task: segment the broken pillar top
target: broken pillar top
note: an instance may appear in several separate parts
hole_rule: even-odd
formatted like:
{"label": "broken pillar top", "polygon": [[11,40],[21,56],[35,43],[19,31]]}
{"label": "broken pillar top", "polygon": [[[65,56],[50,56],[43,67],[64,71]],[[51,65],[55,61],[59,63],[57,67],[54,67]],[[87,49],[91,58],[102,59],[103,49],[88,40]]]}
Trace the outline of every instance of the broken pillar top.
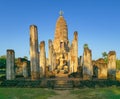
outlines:
{"label": "broken pillar top", "polygon": [[76,31],[75,30],[74,35],[78,35],[78,32]]}
{"label": "broken pillar top", "polygon": [[14,54],[14,50],[12,49],[7,49],[7,52],[13,52]]}
{"label": "broken pillar top", "polygon": [[45,46],[45,41],[41,41],[40,44],[40,48]]}
{"label": "broken pillar top", "polygon": [[116,55],[116,52],[115,51],[111,51],[107,54],[112,55]]}
{"label": "broken pillar top", "polygon": [[30,25],[30,29],[34,28],[37,29],[37,26],[33,24],[34,25]]}

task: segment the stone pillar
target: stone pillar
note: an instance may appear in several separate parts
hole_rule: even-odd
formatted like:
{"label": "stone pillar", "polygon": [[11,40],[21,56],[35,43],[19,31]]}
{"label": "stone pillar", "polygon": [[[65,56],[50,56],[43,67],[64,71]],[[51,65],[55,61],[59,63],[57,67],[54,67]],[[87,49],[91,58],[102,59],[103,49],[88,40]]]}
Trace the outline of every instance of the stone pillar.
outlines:
{"label": "stone pillar", "polygon": [[52,55],[52,67],[54,71],[56,67],[56,54],[54,52]]}
{"label": "stone pillar", "polygon": [[77,72],[78,64],[78,34],[75,30],[74,35],[74,49],[75,59],[74,68],[74,72]]}
{"label": "stone pillar", "polygon": [[37,26],[33,25],[31,25],[30,28],[30,57],[31,63],[30,61],[31,71],[31,79],[34,80],[39,79],[39,59],[38,55],[39,57],[38,44],[38,35]]}
{"label": "stone pillar", "polygon": [[110,79],[114,79],[112,80],[116,79],[116,52],[114,51],[110,51],[108,54],[108,78]]}
{"label": "stone pillar", "polygon": [[6,67],[6,79],[9,80],[14,80],[15,78],[15,55],[14,50],[8,49],[7,52]]}
{"label": "stone pillar", "polygon": [[46,67],[46,56],[45,47],[45,43],[46,42],[42,41],[40,43],[40,77],[45,77]]}
{"label": "stone pillar", "polygon": [[23,65],[23,75],[26,79],[28,76],[28,70],[27,65],[28,65],[26,60],[25,62],[24,60]]}
{"label": "stone pillar", "polygon": [[88,80],[92,78],[93,72],[92,59],[92,55],[91,51],[87,46],[85,49],[84,47],[83,60],[83,78],[84,80]]}
{"label": "stone pillar", "polygon": [[74,60],[73,62],[71,58],[70,64],[70,68],[69,69],[70,73],[73,73],[74,71]]}
{"label": "stone pillar", "polygon": [[70,51],[70,58],[71,56],[70,61],[70,72],[72,73],[73,72],[77,72],[78,64],[78,34],[75,30],[74,35],[74,39],[73,39]]}
{"label": "stone pillar", "polygon": [[80,56],[80,61],[79,59],[80,63],[80,66],[82,66],[83,62],[82,56]]}
{"label": "stone pillar", "polygon": [[52,58],[53,49],[52,40],[49,40],[48,44],[49,42],[49,47],[48,58],[48,62],[49,70],[52,71],[53,71]]}

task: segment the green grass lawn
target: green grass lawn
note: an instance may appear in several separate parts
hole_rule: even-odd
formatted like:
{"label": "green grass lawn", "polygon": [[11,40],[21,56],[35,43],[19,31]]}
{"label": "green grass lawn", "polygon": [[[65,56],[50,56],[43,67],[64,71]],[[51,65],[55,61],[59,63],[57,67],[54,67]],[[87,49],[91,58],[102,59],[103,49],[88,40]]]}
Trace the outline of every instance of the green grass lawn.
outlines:
{"label": "green grass lawn", "polygon": [[78,98],[79,99],[120,99],[120,88],[110,87],[112,88],[100,88],[90,89],[88,88],[82,89],[71,91],[72,94],[76,94]]}
{"label": "green grass lawn", "polygon": [[56,94],[55,93],[55,92],[49,89],[50,90],[39,88],[0,88],[0,99],[48,99],[46,98],[51,96]]}
{"label": "green grass lawn", "polygon": [[[0,88],[0,99],[46,99],[51,96],[56,95],[58,95],[54,92],[57,90],[46,89],[38,88]],[[74,99],[120,99],[120,88],[112,87],[110,88],[99,88],[91,89],[87,88],[81,89],[77,89],[70,91],[70,94],[73,94],[77,96],[78,97]],[[62,95],[64,92],[63,90]]]}

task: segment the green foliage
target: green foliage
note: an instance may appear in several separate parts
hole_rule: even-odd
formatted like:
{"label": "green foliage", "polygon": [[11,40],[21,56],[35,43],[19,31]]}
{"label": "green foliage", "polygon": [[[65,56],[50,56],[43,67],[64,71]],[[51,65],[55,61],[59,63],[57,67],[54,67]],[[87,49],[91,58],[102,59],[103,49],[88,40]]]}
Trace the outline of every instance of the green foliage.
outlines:
{"label": "green foliage", "polygon": [[103,52],[102,55],[103,58],[106,64],[108,61],[108,56],[107,52]]}
{"label": "green foliage", "polygon": [[[6,55],[2,55],[1,57],[0,55],[0,69],[6,68]],[[25,55],[23,59],[22,57],[22,61],[28,61],[28,57],[26,56]],[[17,60],[19,59],[15,58],[15,66],[17,66]]]}
{"label": "green foliage", "polygon": [[118,70],[120,70],[120,60],[117,59],[116,61],[117,69]]}
{"label": "green foliage", "polygon": [[106,57],[105,58],[108,56],[107,52],[103,52],[102,55],[102,57]]}
{"label": "green foliage", "polygon": [[84,44],[84,48],[89,48],[88,45],[89,44]]}
{"label": "green foliage", "polygon": [[4,55],[2,56],[0,56],[0,69],[7,67],[6,66],[6,56]]}
{"label": "green foliage", "polygon": [[28,57],[26,56],[24,56],[24,59],[28,60]]}

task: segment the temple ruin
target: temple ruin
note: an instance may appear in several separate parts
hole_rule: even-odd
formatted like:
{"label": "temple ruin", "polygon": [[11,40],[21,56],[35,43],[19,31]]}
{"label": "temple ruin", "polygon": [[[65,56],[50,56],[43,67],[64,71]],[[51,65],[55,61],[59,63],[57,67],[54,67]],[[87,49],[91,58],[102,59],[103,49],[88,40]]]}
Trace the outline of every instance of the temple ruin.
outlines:
{"label": "temple ruin", "polygon": [[[57,20],[56,25],[54,36],[54,39],[52,40],[49,39],[48,42],[48,52],[45,48],[45,41],[41,41],[39,45],[38,40],[38,33],[37,26],[33,25],[30,26],[30,69],[28,69],[29,67],[27,62],[23,62],[20,60],[18,61],[19,65],[19,67],[15,69],[14,61],[15,55],[14,50],[7,50],[7,59],[6,74],[6,78],[7,80],[11,80],[15,79],[15,75],[18,74],[24,75],[23,76],[25,79],[29,78],[32,80],[37,80],[41,78],[49,77],[53,76],[56,78],[63,77],[67,77],[73,74],[77,74],[81,75],[82,80],[90,80],[94,78],[92,77],[96,77],[98,79],[116,79],[116,52],[114,51],[110,51],[108,54],[108,59],[107,63],[103,60],[105,59],[99,59],[95,61],[92,60],[92,52],[88,46],[87,45],[84,45],[84,49],[83,56],[80,56],[79,58],[78,51],[78,33],[76,30],[73,34],[73,39],[71,45],[68,36],[68,30],[67,23],[62,14],[61,12],[60,15]],[[47,58],[46,53],[48,53],[48,57]]]}

